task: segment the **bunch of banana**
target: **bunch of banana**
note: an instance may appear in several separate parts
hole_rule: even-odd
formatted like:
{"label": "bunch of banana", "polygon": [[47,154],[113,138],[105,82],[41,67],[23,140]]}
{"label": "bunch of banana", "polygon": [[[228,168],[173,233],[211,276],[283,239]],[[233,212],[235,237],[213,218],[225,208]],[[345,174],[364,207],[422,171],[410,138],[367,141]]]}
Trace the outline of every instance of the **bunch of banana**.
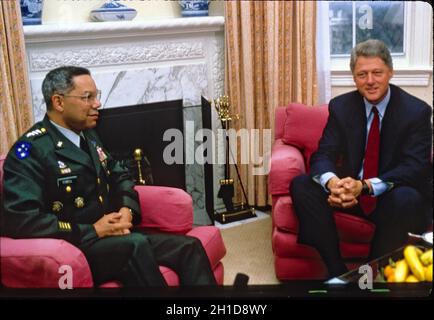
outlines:
{"label": "bunch of banana", "polygon": [[391,261],[384,269],[383,273],[388,282],[418,282],[425,281],[432,282],[433,266],[433,253],[432,249],[429,249],[424,252],[420,249],[412,245],[409,245],[405,247],[403,252],[404,258],[395,262]]}

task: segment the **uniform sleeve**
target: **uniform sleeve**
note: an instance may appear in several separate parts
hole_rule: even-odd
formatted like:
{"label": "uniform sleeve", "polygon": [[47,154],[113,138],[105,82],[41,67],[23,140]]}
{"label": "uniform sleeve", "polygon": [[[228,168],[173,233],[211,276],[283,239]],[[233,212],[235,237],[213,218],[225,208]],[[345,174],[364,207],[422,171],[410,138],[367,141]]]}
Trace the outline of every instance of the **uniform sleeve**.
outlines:
{"label": "uniform sleeve", "polygon": [[92,224],[76,224],[59,220],[55,214],[43,203],[46,196],[44,192],[46,169],[44,166],[44,157],[38,153],[37,149],[31,146],[31,142],[26,142],[28,149],[23,154],[16,153],[18,147],[15,145],[9,153],[4,164],[4,181],[3,185],[4,205],[2,224],[2,232],[4,235],[16,238],[54,238],[63,239],[76,245],[79,245],[96,237],[98,237]]}

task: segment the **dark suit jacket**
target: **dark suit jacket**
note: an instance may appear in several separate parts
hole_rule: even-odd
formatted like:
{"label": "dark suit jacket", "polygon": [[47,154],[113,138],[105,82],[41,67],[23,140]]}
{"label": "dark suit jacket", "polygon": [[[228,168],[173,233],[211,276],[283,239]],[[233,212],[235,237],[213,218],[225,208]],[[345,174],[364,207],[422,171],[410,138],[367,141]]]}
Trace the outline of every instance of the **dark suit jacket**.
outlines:
{"label": "dark suit jacket", "polygon": [[[393,183],[393,187],[402,186],[410,186],[416,189],[430,200],[432,199],[432,127],[431,122],[432,108],[424,102],[390,83],[391,95],[382,123],[380,142],[379,177],[382,181]],[[367,119],[362,95],[357,91],[352,91],[332,99],[329,104],[329,117],[316,153],[311,158],[311,176],[317,176],[329,171],[334,172],[341,178],[348,176],[356,178],[360,172],[364,155],[367,131],[366,126]]]}
{"label": "dark suit jacket", "polygon": [[[80,245],[97,237],[96,233],[92,225],[104,214],[119,210],[123,206],[133,209],[133,224],[139,223],[141,217],[137,194],[133,188],[134,184],[127,170],[118,165],[103,148],[101,142],[93,130],[88,130],[84,132],[88,145],[90,155],[73,144],[52,125],[46,115],[43,121],[37,123],[17,141],[8,154],[4,166],[4,190],[3,235],[19,238],[47,237],[64,239],[76,245]],[[108,159],[103,159],[105,154]]]}

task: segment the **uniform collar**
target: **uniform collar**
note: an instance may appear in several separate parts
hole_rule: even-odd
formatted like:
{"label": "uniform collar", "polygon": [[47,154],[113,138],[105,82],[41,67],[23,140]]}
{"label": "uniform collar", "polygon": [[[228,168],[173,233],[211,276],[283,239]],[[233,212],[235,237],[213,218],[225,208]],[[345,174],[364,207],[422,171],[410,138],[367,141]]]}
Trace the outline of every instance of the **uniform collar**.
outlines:
{"label": "uniform collar", "polygon": [[71,130],[63,127],[59,125],[51,120],[49,120],[65,137],[75,145],[80,148],[80,135],[81,135],[83,135],[83,133],[78,134]]}
{"label": "uniform collar", "polygon": [[[78,143],[78,147],[70,138],[67,138],[67,135],[72,136],[76,135],[78,142],[80,138],[74,131],[74,135],[71,135],[66,128],[60,127],[54,123],[53,123],[46,114],[42,122],[46,129],[47,127],[47,132],[51,137],[55,146],[55,153],[62,157],[66,158],[72,161],[77,162],[88,167],[93,170],[99,170],[100,165],[98,159],[98,155],[95,149],[90,146],[90,153],[91,157],[89,157],[89,154],[82,150],[79,146],[79,142]],[[76,146],[77,148],[72,147]]]}

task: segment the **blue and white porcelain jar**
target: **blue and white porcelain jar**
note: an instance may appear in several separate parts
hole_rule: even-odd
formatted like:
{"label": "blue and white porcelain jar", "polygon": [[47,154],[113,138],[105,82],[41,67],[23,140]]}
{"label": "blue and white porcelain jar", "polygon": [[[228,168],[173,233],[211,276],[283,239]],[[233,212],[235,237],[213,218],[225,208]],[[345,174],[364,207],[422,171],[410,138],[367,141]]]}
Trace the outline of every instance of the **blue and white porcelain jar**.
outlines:
{"label": "blue and white porcelain jar", "polygon": [[91,21],[121,21],[130,20],[134,19],[137,14],[136,10],[128,7],[121,3],[115,0],[110,0],[102,5],[100,8],[92,10],[90,14]]}
{"label": "blue and white porcelain jar", "polygon": [[207,0],[180,0],[178,1],[181,7],[182,11],[182,16],[185,17],[191,17],[208,16],[209,2],[211,1]]}
{"label": "blue and white porcelain jar", "polygon": [[36,25],[41,24],[42,11],[43,5],[43,0],[20,0],[21,15],[22,17],[23,25]]}

